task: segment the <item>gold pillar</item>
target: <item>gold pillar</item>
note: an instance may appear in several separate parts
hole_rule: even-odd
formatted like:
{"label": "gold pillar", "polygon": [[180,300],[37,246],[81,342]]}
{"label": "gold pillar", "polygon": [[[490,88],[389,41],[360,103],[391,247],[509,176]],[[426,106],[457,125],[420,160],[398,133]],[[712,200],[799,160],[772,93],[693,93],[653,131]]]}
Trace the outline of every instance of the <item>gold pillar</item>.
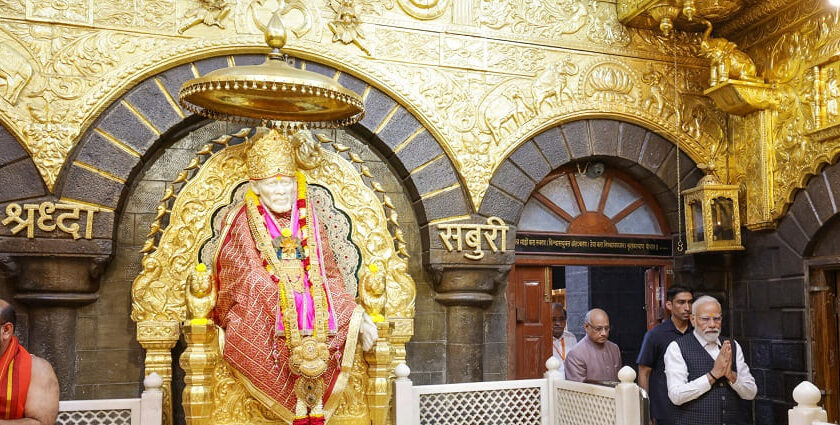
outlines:
{"label": "gold pillar", "polygon": [[155,371],[161,376],[163,383],[161,388],[163,393],[162,420],[162,425],[173,425],[171,392],[172,372],[171,364],[172,360],[171,350],[179,338],[179,323],[175,321],[144,321],[137,324],[137,340],[146,351],[145,364],[145,376]]}
{"label": "gold pillar", "polygon": [[391,388],[391,378],[393,374],[391,347],[389,343],[393,324],[387,321],[377,323],[378,338],[372,349],[364,354],[366,360],[368,364],[368,385],[367,400],[370,417],[373,425],[384,425],[388,422],[390,410]]}
{"label": "gold pillar", "polygon": [[215,347],[218,337],[218,331],[213,321],[208,319],[193,319],[184,323],[183,330],[187,346],[179,361],[182,368],[186,371],[185,378],[186,385],[183,394],[183,402],[186,422],[190,425],[210,425],[213,411],[213,395],[212,391],[213,373],[219,355]]}

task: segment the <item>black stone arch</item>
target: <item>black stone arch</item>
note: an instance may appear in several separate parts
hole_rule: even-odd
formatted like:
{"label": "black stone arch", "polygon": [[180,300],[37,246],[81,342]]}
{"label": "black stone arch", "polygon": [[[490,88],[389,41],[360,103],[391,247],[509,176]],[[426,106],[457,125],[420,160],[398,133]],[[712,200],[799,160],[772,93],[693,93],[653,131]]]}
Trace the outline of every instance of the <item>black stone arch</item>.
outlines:
{"label": "black stone arch", "polygon": [[22,145],[6,127],[0,124],[0,203],[39,199],[48,196],[49,192],[32,158]]}
{"label": "black stone arch", "polygon": [[[99,205],[119,212],[133,178],[153,155],[159,143],[168,139],[172,132],[180,132],[186,127],[193,127],[202,120],[177,105],[178,90],[185,81],[229,65],[230,57],[238,66],[263,63],[265,55],[246,54],[217,56],[177,66],[145,79],[111,104],[87,130],[65,163],[56,186],[56,194],[63,198]],[[366,112],[365,118],[351,129],[367,139],[396,171],[409,193],[419,225],[423,228],[429,221],[471,213],[472,209],[464,186],[450,159],[441,146],[414,115],[384,92],[356,77],[315,62],[297,60],[296,65],[332,78],[338,74],[338,83],[364,97]]]}
{"label": "black stone arch", "polygon": [[632,123],[609,119],[583,119],[570,122],[548,129],[522,144],[499,166],[491,180],[484,198],[479,208],[479,213],[488,216],[496,215],[513,224],[517,224],[525,204],[538,183],[552,171],[564,165],[587,160],[598,160],[620,169],[638,181],[652,193],[664,212],[672,232],[677,232],[678,227],[677,208],[677,153],[680,161],[680,185],[682,189],[693,187],[703,174],[690,157],[683,152],[678,152],[676,145],[654,132]]}
{"label": "black stone arch", "polygon": [[836,162],[826,167],[819,173],[810,178],[805,188],[798,191],[786,214],[779,222],[776,233],[784,246],[799,257],[805,257],[810,256],[819,236],[819,231],[835,220],[840,214],[838,207],[840,200],[840,162]]}

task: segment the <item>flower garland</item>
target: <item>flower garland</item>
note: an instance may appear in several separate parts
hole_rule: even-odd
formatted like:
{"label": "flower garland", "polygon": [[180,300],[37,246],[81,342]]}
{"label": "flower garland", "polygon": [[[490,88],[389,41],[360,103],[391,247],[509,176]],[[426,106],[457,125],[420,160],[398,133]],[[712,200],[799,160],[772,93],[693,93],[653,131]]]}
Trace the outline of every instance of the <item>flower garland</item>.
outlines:
{"label": "flower garland", "polygon": [[[297,232],[287,227],[281,230],[281,236],[288,239],[301,235],[300,251],[293,256],[283,247],[284,254],[275,250],[263,219],[263,212],[267,213],[254,192],[249,190],[245,197],[249,225],[257,247],[263,258],[263,265],[269,273],[271,280],[278,285],[278,305],[285,330],[286,343],[290,353],[289,365],[293,374],[302,375],[310,379],[318,379],[326,370],[329,352],[326,342],[328,334],[329,318],[326,291],[323,284],[322,271],[318,258],[317,245],[315,255],[311,255],[308,241],[317,238],[314,228],[309,222],[308,218],[311,204],[306,195],[306,179],[304,174],[298,171],[295,176],[297,181],[297,197],[292,214],[292,221],[297,215]],[[294,300],[296,282],[304,282],[309,281],[310,291],[315,309],[315,320],[312,337],[302,338],[298,322],[298,313]],[[314,268],[317,273],[308,273]]]}

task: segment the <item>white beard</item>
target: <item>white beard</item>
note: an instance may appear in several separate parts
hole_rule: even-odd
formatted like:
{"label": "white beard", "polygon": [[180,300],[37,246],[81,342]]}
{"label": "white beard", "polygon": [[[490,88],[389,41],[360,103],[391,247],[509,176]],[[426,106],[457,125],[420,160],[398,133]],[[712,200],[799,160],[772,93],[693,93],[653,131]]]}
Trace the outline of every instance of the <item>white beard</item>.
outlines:
{"label": "white beard", "polygon": [[720,334],[720,331],[717,331],[713,332],[708,332],[710,333],[704,332],[703,331],[702,336],[705,341],[709,343],[713,343],[717,341]]}

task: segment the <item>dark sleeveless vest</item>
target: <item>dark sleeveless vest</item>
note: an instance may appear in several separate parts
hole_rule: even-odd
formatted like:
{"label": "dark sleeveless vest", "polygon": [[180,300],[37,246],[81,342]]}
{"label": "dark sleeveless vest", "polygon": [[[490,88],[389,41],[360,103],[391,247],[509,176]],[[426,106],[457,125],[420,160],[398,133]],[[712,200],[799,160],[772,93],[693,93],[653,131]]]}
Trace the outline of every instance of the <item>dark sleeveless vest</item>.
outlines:
{"label": "dark sleeveless vest", "polygon": [[[675,423],[683,425],[728,425],[744,424],[748,422],[744,419],[743,402],[739,395],[731,388],[726,377],[722,377],[713,384],[710,390],[696,399],[676,407]],[[704,348],[692,332],[684,335],[676,340],[688,370],[688,382],[705,375],[714,367],[714,360]],[[732,369],[737,374],[736,356],[737,352],[737,345],[732,340]]]}

